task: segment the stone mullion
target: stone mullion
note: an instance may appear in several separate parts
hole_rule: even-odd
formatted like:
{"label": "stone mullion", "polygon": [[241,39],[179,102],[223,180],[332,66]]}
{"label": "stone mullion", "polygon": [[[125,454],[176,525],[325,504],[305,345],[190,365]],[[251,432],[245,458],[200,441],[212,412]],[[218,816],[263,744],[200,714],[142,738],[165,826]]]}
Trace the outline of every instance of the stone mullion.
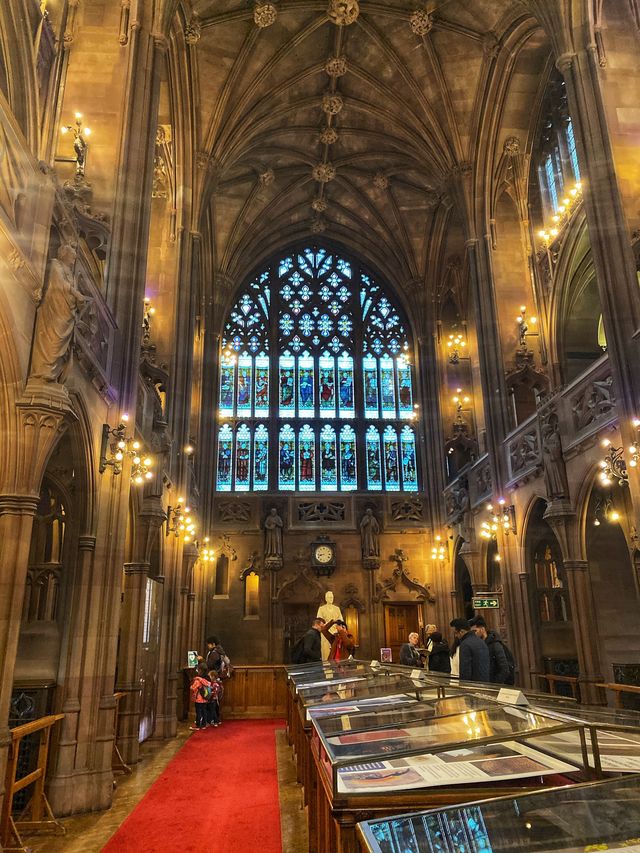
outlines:
{"label": "stone mullion", "polygon": [[597,624],[596,612],[588,569],[588,560],[564,560],[563,565],[566,573],[571,604],[573,628],[576,642],[580,675],[579,676],[580,698],[582,702],[590,704],[606,704],[606,699],[603,690],[595,686],[603,681],[600,671],[598,631],[594,629]]}
{"label": "stone mullion", "polygon": [[519,613],[519,630],[513,632],[513,636],[518,642],[515,648],[518,660],[521,686],[537,688],[537,684],[532,673],[536,671],[538,666],[538,658],[534,639],[537,635],[537,629],[533,623],[532,605],[530,599],[530,573],[522,570],[518,573],[519,587],[519,593],[517,597],[517,605]]}
{"label": "stone mullion", "polygon": [[180,634],[180,597],[178,575],[180,549],[178,544],[179,540],[175,540],[175,547],[172,554],[168,554],[165,547],[165,557],[168,568],[162,584],[162,600],[160,621],[161,629],[158,659],[158,688],[156,696],[156,717],[154,735],[157,739],[175,736],[177,723],[176,710],[176,684],[179,654],[177,644]]}
{"label": "stone mullion", "polygon": [[417,432],[423,440],[420,443],[420,456],[422,479],[422,487],[428,498],[430,519],[435,534],[445,525],[444,506],[442,497],[445,485],[444,462],[444,447],[445,441],[441,415],[440,398],[441,376],[434,335],[418,336],[417,344],[418,364],[417,376],[420,406],[417,422]]}

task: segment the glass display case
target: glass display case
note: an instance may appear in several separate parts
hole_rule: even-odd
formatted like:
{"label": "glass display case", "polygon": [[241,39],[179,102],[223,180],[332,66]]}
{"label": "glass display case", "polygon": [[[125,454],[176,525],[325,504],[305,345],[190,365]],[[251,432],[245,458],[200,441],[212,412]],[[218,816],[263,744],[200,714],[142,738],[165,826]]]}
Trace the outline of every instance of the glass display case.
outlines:
{"label": "glass display case", "polygon": [[362,853],[516,853],[589,853],[593,851],[624,851],[628,853],[640,853],[640,776],[635,775],[607,781],[578,785],[512,797],[508,797],[366,821],[358,825],[358,836]]}

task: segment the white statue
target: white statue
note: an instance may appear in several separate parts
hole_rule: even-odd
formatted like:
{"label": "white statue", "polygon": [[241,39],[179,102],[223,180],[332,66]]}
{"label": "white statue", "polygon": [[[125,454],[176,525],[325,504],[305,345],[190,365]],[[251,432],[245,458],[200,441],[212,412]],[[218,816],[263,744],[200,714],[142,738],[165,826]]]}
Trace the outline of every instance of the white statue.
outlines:
{"label": "white statue", "polygon": [[[338,606],[334,604],[334,593],[328,590],[325,594],[325,604],[319,606],[317,613],[317,617],[321,618],[328,622],[332,620],[343,620],[342,612]],[[331,646],[327,639],[323,635],[321,645],[322,661],[327,660],[330,652]],[[337,633],[336,629],[332,628],[330,633]]]}
{"label": "white statue", "polygon": [[81,312],[88,300],[74,285],[74,276],[73,272],[76,258],[76,250],[71,244],[63,244],[58,251],[56,260],[52,261],[48,284],[37,312],[31,366],[31,377],[49,382],[63,382],[65,369],[68,365],[70,347],[75,326]]}

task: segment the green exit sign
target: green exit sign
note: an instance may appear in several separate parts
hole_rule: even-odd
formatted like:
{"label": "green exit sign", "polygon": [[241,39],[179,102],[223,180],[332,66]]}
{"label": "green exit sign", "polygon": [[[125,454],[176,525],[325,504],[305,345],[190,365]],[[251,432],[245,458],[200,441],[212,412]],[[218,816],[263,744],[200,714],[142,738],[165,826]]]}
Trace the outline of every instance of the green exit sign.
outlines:
{"label": "green exit sign", "polygon": [[485,596],[472,597],[472,607],[475,609],[496,609],[500,607],[500,598],[496,596],[487,595]]}

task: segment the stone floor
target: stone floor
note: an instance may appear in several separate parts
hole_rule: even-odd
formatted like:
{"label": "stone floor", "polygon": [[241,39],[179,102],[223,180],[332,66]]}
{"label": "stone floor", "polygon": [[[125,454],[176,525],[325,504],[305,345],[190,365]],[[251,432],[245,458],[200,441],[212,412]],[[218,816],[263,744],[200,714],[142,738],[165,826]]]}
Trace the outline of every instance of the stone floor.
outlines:
{"label": "stone floor", "polygon": [[[107,811],[62,819],[66,832],[64,836],[44,835],[23,836],[23,841],[35,853],[98,853],[126,818],[184,743],[190,732],[185,723],[179,727],[178,736],[169,742],[147,742],[142,746],[140,762],[130,776],[118,775],[112,808]],[[276,735],[276,746],[281,818],[282,850],[288,853],[306,853],[308,846],[307,841],[306,812],[302,805],[302,788],[296,781],[296,769],[284,730],[277,730]]]}

